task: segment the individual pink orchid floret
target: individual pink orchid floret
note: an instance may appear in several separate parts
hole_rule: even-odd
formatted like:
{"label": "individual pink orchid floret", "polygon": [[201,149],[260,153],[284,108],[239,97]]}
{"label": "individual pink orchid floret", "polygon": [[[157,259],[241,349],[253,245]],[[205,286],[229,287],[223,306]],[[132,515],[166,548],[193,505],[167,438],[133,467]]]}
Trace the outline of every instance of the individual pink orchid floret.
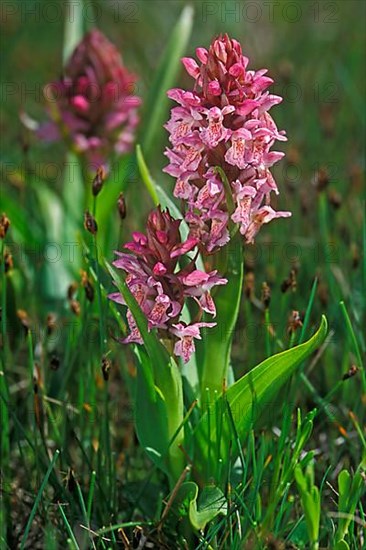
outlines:
{"label": "individual pink orchid floret", "polygon": [[[204,311],[214,317],[217,311],[210,291],[213,287],[226,284],[227,280],[219,276],[217,271],[205,272],[197,269],[194,257],[187,256],[197,245],[197,239],[192,236],[182,243],[179,228],[181,222],[172,218],[168,210],[164,212],[158,207],[149,214],[146,235],[137,232],[133,234],[133,241],[123,247],[130,253],[116,252],[118,257],[112,264],[126,273],[126,283],[147,318],[149,330],[157,328],[159,336],[164,340],[173,341],[175,353],[186,363],[194,351],[194,338],[200,338],[200,328],[214,326],[216,323],[198,322],[188,324],[181,321],[182,312],[189,299],[198,307],[197,318],[201,318]],[[142,344],[143,340],[131,312],[128,309],[127,318],[129,333],[122,343],[132,343]],[[119,304],[126,304],[120,292],[109,294],[109,298]],[[184,268],[179,262],[185,256]]]}
{"label": "individual pink orchid floret", "polygon": [[196,323],[188,326],[180,323],[173,325],[171,332],[178,337],[178,341],[175,343],[174,350],[175,355],[181,357],[186,364],[188,362],[191,356],[195,351],[194,339],[201,339],[200,328],[207,327],[205,328],[210,328],[216,325],[216,323],[208,323],[203,322],[199,323]]}
{"label": "individual pink orchid floret", "polygon": [[142,101],[134,93],[136,77],[125,68],[120,54],[115,46],[97,29],[93,29],[84,36],[72,54],[64,70],[63,78],[45,86],[45,96],[48,102],[49,121],[39,127],[38,136],[42,139],[50,141],[59,140],[63,136],[76,152],[83,154],[95,168],[111,159],[112,154],[120,155],[132,149],[135,131],[139,121],[137,109]]}
{"label": "individual pink orchid floret", "polygon": [[[230,238],[229,220],[239,225],[240,231],[247,242],[252,242],[262,225],[275,218],[291,216],[290,212],[275,212],[269,205],[271,192],[278,194],[277,186],[269,169],[285,155],[281,152],[269,151],[276,141],[286,141],[285,133],[279,130],[268,112],[270,108],[281,102],[282,98],[267,91],[273,80],[266,75],[267,70],[248,70],[248,58],[243,55],[240,43],[226,35],[214,39],[209,49],[197,48],[196,53],[199,62],[190,58],[183,58],[182,62],[187,72],[195,81],[194,90],[171,89],[168,93],[168,97],[178,103],[179,107],[172,108],[171,117],[166,126],[172,148],[165,151],[170,163],[164,170],[176,179],[174,194],[185,204],[185,219],[190,228],[190,234],[198,239],[202,250],[209,253],[227,244]],[[228,205],[227,192],[232,193],[232,201]],[[221,168],[221,176],[216,169]]]}

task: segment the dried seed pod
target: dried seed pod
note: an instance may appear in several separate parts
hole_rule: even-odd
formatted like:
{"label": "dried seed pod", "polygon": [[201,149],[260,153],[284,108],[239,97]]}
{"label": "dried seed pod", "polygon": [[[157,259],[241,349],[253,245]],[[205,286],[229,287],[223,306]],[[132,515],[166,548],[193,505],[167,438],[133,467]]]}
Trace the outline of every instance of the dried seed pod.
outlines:
{"label": "dried seed pod", "polygon": [[253,272],[250,272],[245,275],[244,280],[244,292],[245,296],[249,299],[251,299],[254,297],[255,289],[255,276]]}
{"label": "dried seed pod", "polygon": [[88,211],[87,210],[84,214],[84,226],[87,231],[93,235],[97,234],[98,228],[97,223],[93,215]]}
{"label": "dried seed pod", "polygon": [[361,257],[359,249],[356,243],[351,243],[351,249],[350,247],[351,255],[352,267],[353,269],[357,269],[359,267],[361,259]]}
{"label": "dried seed pod", "polygon": [[111,368],[111,362],[109,358],[105,355],[102,358],[102,371],[103,377],[105,381],[108,381],[109,377],[109,373]]}
{"label": "dried seed pod", "polygon": [[10,221],[8,217],[3,212],[0,218],[0,239],[4,239],[10,226]]}
{"label": "dried seed pod", "polygon": [[265,309],[269,309],[268,308],[270,304],[271,296],[271,290],[267,282],[263,282],[262,287],[262,291],[261,300]]}
{"label": "dried seed pod", "polygon": [[312,202],[309,193],[308,189],[304,190],[305,189],[301,189],[300,192],[300,203],[302,215],[305,216],[311,211],[311,206]]}
{"label": "dried seed pod", "polygon": [[69,492],[73,493],[75,490],[77,486],[77,483],[74,474],[73,470],[70,468],[69,467],[68,472],[66,478],[66,487]]}
{"label": "dried seed pod", "polygon": [[296,332],[297,330],[303,326],[303,324],[299,311],[295,310],[293,310],[290,315],[289,317],[287,331],[289,335],[290,335]]}
{"label": "dried seed pod", "polygon": [[300,161],[300,153],[298,148],[294,146],[290,146],[288,150],[286,158],[287,158],[287,164],[292,165],[299,165]]}
{"label": "dried seed pod", "polygon": [[88,276],[87,272],[83,270],[81,270],[81,283],[84,289],[86,298],[89,302],[93,302],[94,298],[94,288],[91,280]]}
{"label": "dried seed pod", "polygon": [[320,121],[321,127],[325,135],[325,136],[329,138],[333,136],[335,125],[336,115],[335,111],[334,104],[324,103],[320,105],[319,114]]}
{"label": "dried seed pod", "polygon": [[13,258],[11,253],[6,249],[4,253],[4,263],[5,273],[8,273],[12,268],[13,270]]}
{"label": "dried seed pod", "polygon": [[349,174],[350,182],[352,188],[354,192],[358,193],[362,191],[364,186],[364,174],[362,169],[361,166],[357,165],[352,165],[350,168]]}
{"label": "dried seed pod", "polygon": [[315,174],[313,178],[313,183],[318,192],[321,192],[325,190],[328,185],[330,180],[328,172],[326,168],[322,167],[320,167],[320,168]]}
{"label": "dried seed pod", "polygon": [[73,313],[77,316],[79,316],[81,311],[80,303],[78,300],[74,299],[70,301],[70,308]]}
{"label": "dried seed pod", "polygon": [[68,288],[67,295],[69,301],[73,299],[78,287],[78,284],[75,282],[74,282],[70,284]]}
{"label": "dried seed pod", "polygon": [[49,313],[47,316],[46,320],[47,334],[49,336],[53,333],[56,327],[56,317],[53,313]]}
{"label": "dried seed pod", "polygon": [[59,356],[55,354],[53,354],[50,359],[50,366],[51,370],[57,371],[59,369],[61,362]]}
{"label": "dried seed pod", "polygon": [[21,323],[26,333],[30,330],[30,326],[31,326],[28,314],[25,310],[21,309],[18,309],[17,312],[17,316]]}
{"label": "dried seed pod", "polygon": [[294,293],[296,291],[297,287],[296,269],[292,268],[290,271],[288,278],[287,278],[282,282],[281,287],[281,291],[284,293],[288,291],[290,288]]}
{"label": "dried seed pod", "polygon": [[245,272],[246,270],[246,273],[254,271],[255,265],[255,256],[247,251],[245,251],[245,259],[244,264],[246,267]]}
{"label": "dried seed pod", "polygon": [[126,204],[124,196],[125,195],[121,192],[118,199],[117,204],[119,215],[121,220],[124,220],[126,217],[127,212],[126,209]]}
{"label": "dried seed pod", "polygon": [[343,375],[342,379],[343,381],[348,379],[351,378],[356,375],[359,370],[359,368],[355,365],[351,365],[351,366],[347,372]]}
{"label": "dried seed pod", "polygon": [[103,165],[102,165],[100,166],[99,166],[96,172],[96,174],[93,180],[92,187],[92,192],[94,196],[97,196],[100,192],[104,184],[104,182],[106,178],[106,173]]}
{"label": "dried seed pod", "polygon": [[326,308],[329,302],[329,292],[327,284],[323,282],[320,282],[318,286],[318,296],[322,306]]}
{"label": "dried seed pod", "polygon": [[336,191],[334,189],[330,189],[328,192],[328,200],[331,206],[335,209],[339,209],[342,203],[342,198],[340,194]]}

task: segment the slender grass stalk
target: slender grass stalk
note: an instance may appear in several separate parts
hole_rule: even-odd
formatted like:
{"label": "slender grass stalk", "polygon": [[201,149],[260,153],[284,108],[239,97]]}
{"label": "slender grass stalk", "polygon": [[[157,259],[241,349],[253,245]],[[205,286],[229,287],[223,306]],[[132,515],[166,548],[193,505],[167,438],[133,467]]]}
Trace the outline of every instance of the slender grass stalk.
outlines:
{"label": "slender grass stalk", "polygon": [[23,536],[20,545],[20,550],[22,550],[25,548],[25,544],[27,540],[31,526],[37,511],[42,495],[55,464],[60,452],[59,450],[56,450],[52,460],[49,466],[41,484],[40,488],[38,492],[25,528]]}
{"label": "slender grass stalk", "polygon": [[364,370],[363,366],[363,362],[360,349],[349,315],[345,305],[344,301],[341,301],[340,304],[341,309],[345,322],[347,331],[352,343],[357,359],[359,368]]}
{"label": "slender grass stalk", "polygon": [[365,368],[363,362],[360,348],[348,313],[347,309],[343,300],[340,303],[341,310],[345,323],[347,333],[351,341],[361,374],[361,378],[363,394],[366,395],[366,377]]}
{"label": "slender grass stalk", "polygon": [[[97,301],[99,324],[99,346],[100,356],[99,360],[100,364],[105,354],[107,343],[105,324],[105,313],[102,298],[101,282],[99,259],[98,236],[97,231],[93,236],[94,252],[94,256],[96,279]],[[103,402],[104,412],[102,426],[102,435],[105,448],[105,452],[106,470],[102,478],[105,482],[105,485],[109,493],[112,486],[112,476],[110,431],[109,408],[109,401],[108,384],[104,380],[103,393]],[[93,215],[96,216],[97,204],[97,196],[93,196]],[[93,371],[93,380],[95,380],[95,374]]]}
{"label": "slender grass stalk", "polygon": [[94,493],[95,489],[96,473],[94,470],[91,473],[90,484],[87,503],[87,516],[88,524],[90,524],[93,504]]}
{"label": "slender grass stalk", "polygon": [[310,296],[306,310],[303,324],[299,340],[299,344],[303,343],[305,339],[307,330],[309,325],[311,313],[313,306],[317,288],[318,284],[318,279],[317,276],[314,280],[311,291]]}
{"label": "slender grass stalk", "polygon": [[[90,522],[89,518],[85,504],[84,498],[82,493],[80,485],[78,481],[76,481],[77,492],[81,510],[83,515],[84,521],[85,521],[88,528],[89,529],[90,529]],[[91,531],[88,531],[91,543],[94,549],[96,548],[94,542],[93,538],[90,532]]]}
{"label": "slender grass stalk", "polygon": [[[3,483],[3,476],[6,480],[9,474],[10,446],[10,434],[8,409],[4,400],[9,401],[9,394],[6,377],[7,347],[7,331],[6,308],[7,304],[6,287],[7,283],[5,269],[5,241],[0,238],[1,248],[0,254],[1,270],[1,283],[2,287],[1,298],[1,310],[2,314],[1,325],[1,363],[2,367],[0,373],[0,394],[1,398],[0,403],[1,433],[0,440],[1,445],[0,452],[0,467],[1,483]],[[10,509],[10,501],[6,491],[0,497],[0,535],[1,539],[6,540],[6,532],[10,518],[8,512]]]}
{"label": "slender grass stalk", "polygon": [[321,192],[319,196],[319,216],[320,226],[322,238],[322,242],[323,250],[325,254],[325,268],[327,276],[327,280],[330,290],[331,295],[333,298],[337,299],[336,289],[335,291],[334,277],[332,271],[330,267],[330,259],[331,245],[329,229],[329,217],[327,197],[325,192]]}
{"label": "slender grass stalk", "polygon": [[270,319],[270,315],[269,308],[265,308],[265,313],[264,311],[265,319],[265,341],[266,357],[270,357],[271,355],[271,346],[270,327],[270,323],[271,323]]}
{"label": "slender grass stalk", "polygon": [[58,507],[63,520],[67,531],[71,540],[73,547],[74,550],[79,550],[79,546],[76,539],[70,524],[66,516],[62,506],[61,504],[58,504]]}

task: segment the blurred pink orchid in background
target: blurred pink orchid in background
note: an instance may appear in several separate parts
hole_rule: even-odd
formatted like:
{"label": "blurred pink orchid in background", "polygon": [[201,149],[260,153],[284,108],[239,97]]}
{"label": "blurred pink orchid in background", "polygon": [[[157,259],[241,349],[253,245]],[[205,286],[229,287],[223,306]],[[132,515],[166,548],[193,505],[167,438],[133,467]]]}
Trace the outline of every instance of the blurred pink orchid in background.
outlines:
{"label": "blurred pink orchid in background", "polygon": [[48,84],[43,91],[48,103],[48,110],[51,120],[40,126],[37,132],[41,139],[52,141],[65,138],[78,153],[82,153],[95,168],[101,164],[107,162],[113,154],[119,155],[129,151],[133,145],[135,129],[139,121],[137,110],[141,102],[134,92],[136,78],[124,67],[121,55],[113,44],[98,29],[93,29],[85,35],[72,54],[65,68],[63,77],[58,81]]}
{"label": "blurred pink orchid in background", "polygon": [[[227,280],[219,276],[216,271],[206,273],[197,269],[194,258],[187,257],[183,267],[178,264],[182,257],[196,247],[197,239],[191,237],[182,243],[179,230],[181,220],[176,220],[170,215],[169,210],[163,211],[158,207],[149,214],[146,235],[141,233],[133,233],[133,242],[127,243],[124,248],[130,253],[116,252],[118,258],[112,264],[127,274],[126,283],[146,316],[149,330],[154,328],[159,330],[159,335],[164,339],[172,340],[174,344],[174,353],[186,362],[195,350],[194,339],[200,339],[200,329],[204,327],[213,327],[215,323],[200,322],[203,312],[216,316],[216,309],[210,291],[214,286],[227,284]],[[125,343],[134,342],[142,345],[142,339],[131,312],[127,311],[127,317],[130,333],[123,341]],[[196,320],[188,324],[181,320],[182,311],[188,299],[194,300],[198,308]],[[117,303],[125,304],[121,293],[113,293],[108,297]]]}
{"label": "blurred pink orchid in background", "polygon": [[[171,109],[171,117],[166,126],[172,148],[165,151],[170,163],[164,170],[177,179],[174,191],[175,196],[182,199],[186,206],[185,218],[190,228],[190,235],[196,238],[207,252],[212,252],[226,244],[230,240],[229,219],[238,225],[247,242],[252,242],[262,225],[275,218],[291,216],[290,212],[275,212],[269,205],[271,191],[278,193],[278,189],[270,170],[271,166],[283,157],[285,153],[269,151],[276,140],[286,141],[285,133],[278,130],[268,111],[271,107],[281,102],[282,98],[265,90],[274,82],[266,74],[268,70],[247,70],[248,58],[242,55],[240,43],[226,35],[214,40],[209,49],[197,48],[196,54],[200,64],[190,58],[183,58],[182,61],[189,75],[196,79],[193,91],[173,89],[168,92],[169,97],[180,105]],[[221,176],[217,168],[222,170]]]}

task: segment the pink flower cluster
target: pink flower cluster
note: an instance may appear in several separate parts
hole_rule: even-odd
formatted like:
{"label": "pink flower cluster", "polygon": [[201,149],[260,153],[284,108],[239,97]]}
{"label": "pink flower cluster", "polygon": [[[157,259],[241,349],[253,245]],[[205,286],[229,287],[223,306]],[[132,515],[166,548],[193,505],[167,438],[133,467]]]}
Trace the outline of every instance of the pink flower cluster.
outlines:
{"label": "pink flower cluster", "polygon": [[240,43],[226,35],[214,40],[209,49],[199,48],[195,51],[200,64],[190,58],[183,58],[183,63],[188,73],[195,81],[194,91],[171,89],[167,95],[180,105],[172,109],[170,121],[166,124],[172,148],[165,151],[170,163],[164,170],[176,179],[174,194],[186,203],[185,218],[190,228],[190,235],[197,238],[207,252],[211,252],[226,244],[230,237],[230,219],[237,225],[248,243],[253,241],[261,226],[274,218],[291,216],[289,212],[275,212],[269,203],[272,190],[278,195],[278,189],[270,170],[271,166],[283,157],[285,153],[269,151],[276,140],[286,141],[285,133],[278,130],[268,110],[283,99],[279,96],[270,94],[265,90],[274,82],[266,74],[268,70],[247,70],[248,58],[243,55]]}
{"label": "pink flower cluster", "polygon": [[[164,212],[158,207],[149,214],[146,235],[138,232],[133,234],[133,241],[124,246],[130,253],[116,252],[118,259],[112,264],[127,273],[126,283],[146,316],[149,329],[157,329],[162,339],[173,341],[175,355],[182,357],[186,363],[195,349],[194,338],[200,339],[200,328],[211,327],[216,323],[200,322],[203,311],[215,317],[216,309],[210,291],[213,286],[226,284],[227,280],[218,276],[216,271],[206,273],[196,268],[195,260],[186,255],[186,267],[177,264],[185,255],[196,247],[197,239],[190,237],[185,242],[181,241],[179,227],[181,222],[172,218],[168,210]],[[128,310],[127,317],[130,333],[123,341],[125,343],[134,342],[142,345],[143,341],[132,314]],[[183,308],[189,298],[197,304],[197,314],[194,322],[188,324],[180,320]],[[112,293],[109,298],[120,304],[125,304],[121,293]]]}
{"label": "pink flower cluster", "polygon": [[76,48],[68,62],[61,80],[47,85],[45,95],[49,103],[50,121],[39,128],[38,135],[48,141],[60,139],[60,135],[66,137],[77,151],[86,155],[93,164],[98,165],[107,160],[113,152],[121,154],[130,150],[134,140],[134,134],[138,121],[137,108],[140,104],[140,99],[133,94],[135,82],[135,77],[124,67],[121,56],[115,46],[97,29],[92,29],[83,39]]}

